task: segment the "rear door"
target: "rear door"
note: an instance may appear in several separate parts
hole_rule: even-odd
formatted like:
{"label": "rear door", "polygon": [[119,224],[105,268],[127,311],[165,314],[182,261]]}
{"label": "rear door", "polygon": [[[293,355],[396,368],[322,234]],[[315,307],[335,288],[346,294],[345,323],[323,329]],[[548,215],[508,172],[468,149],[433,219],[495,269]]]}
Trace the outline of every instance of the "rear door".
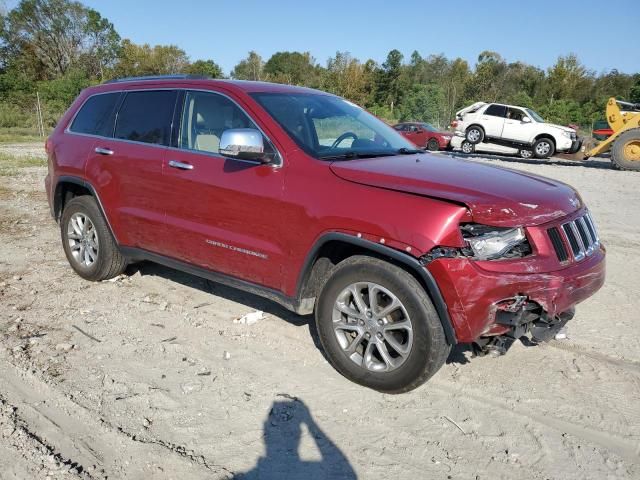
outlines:
{"label": "rear door", "polygon": [[86,175],[98,191],[119,244],[162,253],[167,231],[164,225],[164,214],[161,199],[165,194],[162,173],[162,162],[171,138],[173,112],[176,104],[177,91],[164,89],[160,90],[124,91],[111,135],[96,139],[87,167]]}
{"label": "rear door", "polygon": [[490,104],[481,115],[481,124],[485,130],[485,136],[499,138],[502,136],[507,108],[505,105],[495,104]]}
{"label": "rear door", "polygon": [[[285,174],[284,167],[222,157],[219,152],[219,142],[223,131],[232,128],[257,128],[255,124],[237,103],[221,93],[200,91],[185,91],[176,147],[169,150],[164,162],[164,192],[162,200],[166,214],[166,223],[171,244],[170,251],[171,256],[198,266],[258,284],[280,288],[282,266],[287,257],[281,239],[287,220],[287,209],[281,202]],[[265,136],[265,147],[270,145]]]}

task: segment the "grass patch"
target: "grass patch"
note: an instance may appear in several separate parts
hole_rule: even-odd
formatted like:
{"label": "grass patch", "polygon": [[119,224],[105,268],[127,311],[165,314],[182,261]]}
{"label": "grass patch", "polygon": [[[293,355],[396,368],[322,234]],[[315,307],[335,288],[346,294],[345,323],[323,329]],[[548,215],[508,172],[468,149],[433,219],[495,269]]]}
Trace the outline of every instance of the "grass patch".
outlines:
{"label": "grass patch", "polygon": [[[36,130],[25,128],[11,127],[9,128],[0,128],[0,144],[13,143],[27,143],[40,142],[44,143],[45,138],[40,136]],[[44,132],[47,134],[50,132]]]}
{"label": "grass patch", "polygon": [[47,160],[44,158],[32,156],[21,156],[9,155],[5,153],[0,153],[0,176],[12,176],[17,174],[21,169],[31,167],[41,167],[46,166]]}

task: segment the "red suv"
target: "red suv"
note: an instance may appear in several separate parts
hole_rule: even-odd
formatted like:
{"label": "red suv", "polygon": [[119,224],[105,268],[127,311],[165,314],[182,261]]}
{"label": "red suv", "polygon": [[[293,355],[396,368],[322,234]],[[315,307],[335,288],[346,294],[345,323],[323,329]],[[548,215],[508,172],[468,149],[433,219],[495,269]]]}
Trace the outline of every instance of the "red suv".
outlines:
{"label": "red suv", "polygon": [[73,269],[85,279],[99,281],[121,274],[129,262],[150,260],[264,296],[299,314],[314,314],[319,337],[332,366],[349,379],[377,390],[398,393],[415,388],[438,371],[455,343],[472,343],[483,351],[504,352],[513,341],[527,334],[537,341],[549,339],[573,314],[574,306],[601,288],[605,277],[605,254],[591,215],[576,192],[570,186],[546,178],[458,159],[430,156],[417,149],[393,129],[359,107],[334,95],[304,88],[256,82],[239,82],[177,76],[118,80],[84,90],[47,140],[48,168],[46,188],[52,213],[60,224],[63,249]]}

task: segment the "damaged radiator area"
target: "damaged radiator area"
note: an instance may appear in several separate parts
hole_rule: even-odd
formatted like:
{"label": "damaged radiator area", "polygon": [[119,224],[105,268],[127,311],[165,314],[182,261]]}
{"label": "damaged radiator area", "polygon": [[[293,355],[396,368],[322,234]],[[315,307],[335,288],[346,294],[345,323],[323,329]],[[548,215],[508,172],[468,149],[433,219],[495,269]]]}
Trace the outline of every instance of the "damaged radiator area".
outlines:
{"label": "damaged radiator area", "polygon": [[573,317],[575,313],[574,308],[556,315],[550,315],[536,302],[523,295],[519,295],[499,302],[495,306],[495,320],[486,333],[479,338],[474,344],[474,350],[481,355],[489,353],[495,355],[505,354],[515,341],[524,337],[535,344],[550,341]]}

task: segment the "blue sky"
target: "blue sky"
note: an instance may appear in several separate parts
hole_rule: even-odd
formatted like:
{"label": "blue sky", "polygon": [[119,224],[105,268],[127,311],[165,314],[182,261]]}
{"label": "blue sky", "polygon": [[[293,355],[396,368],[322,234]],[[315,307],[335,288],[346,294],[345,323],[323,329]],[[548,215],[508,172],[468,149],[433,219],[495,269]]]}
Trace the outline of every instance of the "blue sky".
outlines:
{"label": "blue sky", "polygon": [[[559,55],[575,52],[586,66],[598,72],[615,68],[626,73],[640,72],[640,41],[637,37],[639,0],[502,0],[417,1],[347,0],[294,1],[286,0],[83,0],[114,23],[121,36],[137,43],[175,44],[185,50],[192,59],[212,59],[222,66],[226,74],[251,50],[256,50],[265,60],[276,51],[289,50],[308,51],[322,64],[338,50],[347,51],[362,60],[369,58],[382,62],[390,49],[397,48],[408,58],[414,49],[424,56],[433,53],[443,53],[450,57],[460,56],[473,64],[482,50],[496,50],[509,61],[520,60],[544,68],[553,64]],[[7,2],[9,7],[17,4],[16,0]]]}

